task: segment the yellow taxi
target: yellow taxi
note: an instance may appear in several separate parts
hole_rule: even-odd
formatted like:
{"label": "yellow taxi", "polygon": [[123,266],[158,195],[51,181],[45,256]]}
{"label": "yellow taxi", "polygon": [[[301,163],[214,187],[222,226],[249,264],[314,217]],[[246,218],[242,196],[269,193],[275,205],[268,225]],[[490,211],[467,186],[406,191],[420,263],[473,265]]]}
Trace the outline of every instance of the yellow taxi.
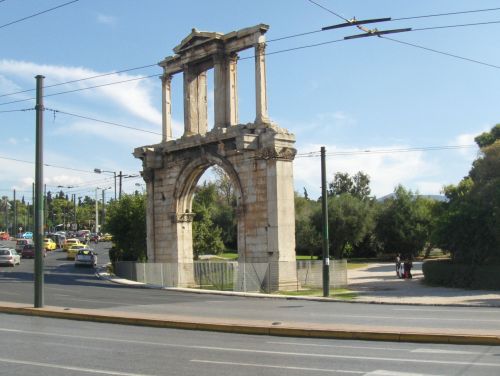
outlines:
{"label": "yellow taxi", "polygon": [[74,245],[79,245],[84,246],[84,244],[79,241],[80,240],[75,238],[71,238],[66,240],[63,246],[63,251],[65,251],[67,252],[70,247]]}
{"label": "yellow taxi", "polygon": [[77,245],[73,245],[68,248],[67,253],[67,260],[75,260],[75,257],[79,250],[86,249],[87,246],[83,244],[79,244]]}
{"label": "yellow taxi", "polygon": [[100,240],[103,241],[111,241],[113,240],[113,236],[111,234],[107,233],[105,233],[101,238]]}
{"label": "yellow taxi", "polygon": [[56,249],[56,244],[53,240],[49,238],[45,238],[44,241],[44,247],[46,250],[47,251],[51,251]]}

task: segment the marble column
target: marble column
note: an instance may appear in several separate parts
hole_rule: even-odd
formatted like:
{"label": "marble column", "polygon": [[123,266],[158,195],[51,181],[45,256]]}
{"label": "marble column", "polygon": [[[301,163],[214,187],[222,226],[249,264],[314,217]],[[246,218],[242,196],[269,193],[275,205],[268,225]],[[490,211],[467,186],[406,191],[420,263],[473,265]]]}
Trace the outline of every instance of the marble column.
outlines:
{"label": "marble column", "polygon": [[265,57],[265,43],[259,43],[255,45],[255,77],[256,99],[256,116],[255,123],[259,124],[262,123],[269,123],[267,103],[266,80]]}
{"label": "marble column", "polygon": [[162,142],[166,142],[172,139],[172,130],[171,107],[171,83],[172,75],[162,75],[161,79],[162,81]]}
{"label": "marble column", "polygon": [[227,59],[226,82],[226,123],[230,126],[238,124],[239,120],[238,115],[238,104],[237,81],[237,65],[238,55],[235,53],[230,55]]}
{"label": "marble column", "polygon": [[207,89],[206,72],[199,73],[187,67],[183,71],[184,81],[184,136],[188,136],[196,134],[206,134],[208,126],[207,111]]}

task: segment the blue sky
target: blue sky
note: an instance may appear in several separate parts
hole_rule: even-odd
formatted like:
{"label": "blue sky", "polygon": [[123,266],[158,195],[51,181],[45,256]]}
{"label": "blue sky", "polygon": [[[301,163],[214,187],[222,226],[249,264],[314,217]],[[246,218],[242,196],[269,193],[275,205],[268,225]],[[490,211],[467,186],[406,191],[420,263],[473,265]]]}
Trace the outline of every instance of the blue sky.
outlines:
{"label": "blue sky", "polygon": [[[272,120],[296,134],[298,154],[316,151],[323,145],[331,154],[327,160],[328,180],[332,179],[335,172],[366,172],[371,178],[372,194],[380,196],[390,193],[398,183],[424,194],[438,194],[444,185],[457,183],[468,171],[478,151],[475,147],[453,150],[383,153],[373,151],[441,146],[472,145],[474,136],[490,128],[500,120],[498,97],[500,69],[444,55],[377,37],[344,41],[270,55],[266,57],[269,114]],[[209,1],[129,0],[82,0],[30,19],[3,27],[10,22],[67,2],[63,0],[4,0],[0,5],[0,95],[34,88],[36,75],[42,74],[49,85],[156,63],[173,54],[172,49],[194,29],[224,33],[262,23],[269,24],[267,53],[341,39],[361,32],[351,27],[277,41],[273,39],[316,30],[344,21],[307,0],[213,0]],[[131,154],[135,147],[159,142],[162,136],[112,126],[62,114],[45,111],[45,163],[83,171],[45,167],[45,180],[49,190],[56,190],[58,185],[75,187],[65,191],[79,195],[94,194],[95,187],[113,186],[112,174],[98,175],[92,172],[95,168],[135,175],[142,166]],[[161,132],[161,81],[155,77],[44,98],[48,108],[140,128],[152,132]],[[484,25],[416,31],[390,35],[393,39],[494,65],[500,66],[500,22]],[[499,7],[499,1],[424,0],[416,2],[405,1],[315,0],[319,4],[347,18],[363,19],[384,17],[401,18]],[[0,113],[0,157],[34,161],[35,111]],[[446,16],[417,18],[370,25],[380,30],[410,27],[414,29],[471,23],[500,21],[500,10]],[[30,200],[35,165],[0,158],[0,194],[11,196],[14,188]],[[241,53],[238,68],[239,111],[241,123],[252,122],[255,116],[252,50]],[[320,158],[297,158],[294,163],[295,189],[302,193],[305,186],[312,197],[318,197],[320,190]],[[46,89],[45,95],[113,82],[161,74],[160,67],[152,67]],[[182,131],[182,77],[178,75],[172,80],[174,136],[179,137]],[[34,108],[34,100],[7,104],[3,103],[34,97],[32,92],[0,97],[0,111]],[[127,178],[124,183],[124,192],[130,192],[143,182],[140,178]]]}

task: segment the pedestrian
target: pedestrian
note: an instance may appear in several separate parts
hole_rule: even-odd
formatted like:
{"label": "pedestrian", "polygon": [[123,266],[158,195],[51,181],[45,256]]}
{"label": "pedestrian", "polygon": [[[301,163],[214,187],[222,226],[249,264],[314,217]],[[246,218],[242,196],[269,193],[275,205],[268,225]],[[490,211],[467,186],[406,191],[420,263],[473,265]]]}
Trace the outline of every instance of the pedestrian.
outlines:
{"label": "pedestrian", "polygon": [[398,253],[396,257],[396,274],[398,278],[400,278],[402,277],[401,272],[401,255]]}

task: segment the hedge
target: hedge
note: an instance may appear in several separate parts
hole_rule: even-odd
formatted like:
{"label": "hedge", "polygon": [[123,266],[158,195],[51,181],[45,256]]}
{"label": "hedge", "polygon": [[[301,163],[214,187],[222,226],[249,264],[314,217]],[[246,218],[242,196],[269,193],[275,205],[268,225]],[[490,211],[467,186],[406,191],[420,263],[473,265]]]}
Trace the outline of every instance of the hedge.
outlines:
{"label": "hedge", "polygon": [[425,283],[432,285],[451,287],[475,289],[496,290],[500,290],[500,264],[478,265],[456,264],[449,260],[430,260],[423,263],[422,269],[425,279]]}

